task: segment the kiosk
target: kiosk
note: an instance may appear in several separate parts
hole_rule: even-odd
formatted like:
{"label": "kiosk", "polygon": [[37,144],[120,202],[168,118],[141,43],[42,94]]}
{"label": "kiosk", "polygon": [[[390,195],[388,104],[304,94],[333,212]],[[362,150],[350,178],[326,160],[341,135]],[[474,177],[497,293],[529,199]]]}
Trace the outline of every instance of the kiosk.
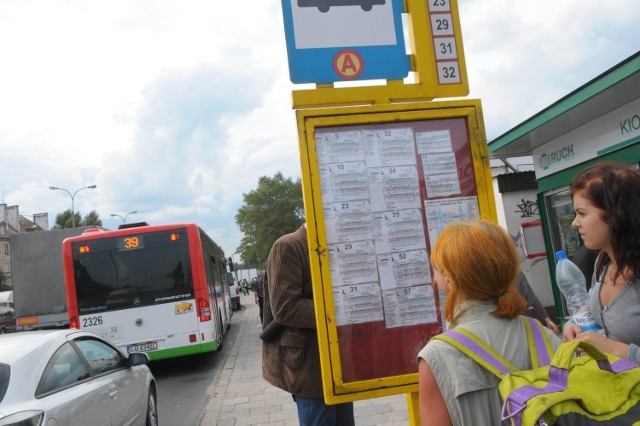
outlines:
{"label": "kiosk", "polygon": [[557,316],[563,318],[569,316],[563,309],[562,297],[555,282],[555,251],[564,250],[571,259],[582,244],[578,232],[570,226],[575,216],[569,192],[569,184],[577,172],[594,163],[605,161],[618,161],[636,168],[640,161],[640,52],[638,52],[489,143],[492,159],[532,155],[538,188],[538,208],[541,218],[548,265],[550,271]]}

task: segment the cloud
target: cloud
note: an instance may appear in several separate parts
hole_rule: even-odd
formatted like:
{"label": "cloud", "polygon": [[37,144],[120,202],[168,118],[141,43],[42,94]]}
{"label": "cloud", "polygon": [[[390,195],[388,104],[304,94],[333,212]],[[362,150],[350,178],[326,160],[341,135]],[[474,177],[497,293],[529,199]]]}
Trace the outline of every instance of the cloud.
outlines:
{"label": "cloud", "polygon": [[97,179],[107,198],[122,211],[138,210],[138,217],[147,216],[153,223],[189,220],[218,230],[220,238],[213,237],[228,250],[235,250],[233,243],[222,244],[220,240],[232,235],[238,242],[240,237],[234,221],[235,212],[242,202],[242,194],[254,189],[259,175],[271,175],[283,168],[299,176],[299,168],[290,167],[292,154],[296,149],[294,115],[275,112],[286,111],[285,103],[288,97],[274,92],[273,86],[278,80],[277,69],[244,67],[230,68],[207,64],[190,71],[166,73],[144,91],[145,101],[135,119],[136,127],[134,142],[124,151],[109,153]]}
{"label": "cloud", "polygon": [[[52,224],[56,214],[71,207],[68,194],[48,190],[50,184],[72,190],[95,183],[98,189],[79,192],[74,205],[84,214],[96,209],[107,227],[115,228],[122,220],[108,216],[138,210],[127,221],[144,220],[150,223],[196,222],[231,255],[242,237],[233,220],[243,194],[255,189],[259,176],[271,176],[280,170],[287,178],[301,176],[295,113],[291,108],[291,94],[280,0],[268,0],[245,3],[197,0],[182,3],[174,0],[112,0],[108,2],[78,2],[74,0],[25,0],[3,2],[0,18],[0,118],[0,159],[2,202],[19,205],[25,215],[48,211]],[[471,97],[482,99],[487,137],[496,137],[637,51],[640,34],[637,8],[633,0],[620,0],[604,4],[591,0],[550,1],[459,0],[459,7]]]}
{"label": "cloud", "polygon": [[603,7],[601,3],[592,0],[555,2],[550,0],[513,2],[504,0],[486,1],[482,0],[462,0],[459,6],[471,96],[482,99],[488,139],[496,137],[587,82],[637,51],[640,30],[637,25],[637,13],[628,13],[635,8],[632,0],[622,0]]}

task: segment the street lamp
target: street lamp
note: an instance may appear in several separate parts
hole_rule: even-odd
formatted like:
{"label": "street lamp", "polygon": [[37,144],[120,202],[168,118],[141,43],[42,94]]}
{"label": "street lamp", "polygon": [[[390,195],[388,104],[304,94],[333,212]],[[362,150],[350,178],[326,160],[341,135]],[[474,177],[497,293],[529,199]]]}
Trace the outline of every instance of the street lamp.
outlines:
{"label": "street lamp", "polygon": [[74,201],[76,194],[80,191],[84,189],[95,189],[97,186],[94,184],[89,186],[80,188],[76,190],[73,194],[68,190],[64,188],[57,187],[51,186],[48,188],[51,190],[58,190],[65,191],[71,197],[72,207],[71,212],[72,210],[72,228],[75,228],[75,214]]}
{"label": "street lamp", "polygon": [[112,213],[109,215],[112,217],[119,217],[121,220],[122,218],[123,223],[126,223],[126,220],[128,216],[132,214],[136,214],[137,213],[137,209],[126,214],[124,217],[120,215]]}

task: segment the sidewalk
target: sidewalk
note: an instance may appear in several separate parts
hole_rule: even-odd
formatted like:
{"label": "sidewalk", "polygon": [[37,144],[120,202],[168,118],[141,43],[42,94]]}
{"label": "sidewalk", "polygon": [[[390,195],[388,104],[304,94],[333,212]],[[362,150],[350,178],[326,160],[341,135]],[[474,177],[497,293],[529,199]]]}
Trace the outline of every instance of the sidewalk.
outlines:
{"label": "sidewalk", "polygon": [[[241,296],[243,308],[234,313],[231,327],[240,327],[235,341],[224,343],[233,345],[219,376],[215,378],[209,389],[210,400],[206,406],[200,426],[210,426],[214,425],[227,426],[267,425],[290,426],[299,426],[295,404],[289,394],[269,384],[262,378],[261,365],[261,346],[258,307],[254,302],[253,295]],[[387,397],[354,402],[355,421],[357,426],[381,425],[392,426],[408,425],[408,413],[406,395],[396,395]]]}

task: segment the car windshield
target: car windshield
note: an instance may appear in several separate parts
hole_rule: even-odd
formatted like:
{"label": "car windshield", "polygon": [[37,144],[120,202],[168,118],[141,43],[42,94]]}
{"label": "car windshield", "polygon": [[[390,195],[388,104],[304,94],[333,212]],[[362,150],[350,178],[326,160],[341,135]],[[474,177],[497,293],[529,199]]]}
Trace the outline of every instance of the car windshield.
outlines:
{"label": "car windshield", "polygon": [[10,375],[10,367],[8,364],[0,363],[0,403],[1,403],[5,395],[8,388]]}

